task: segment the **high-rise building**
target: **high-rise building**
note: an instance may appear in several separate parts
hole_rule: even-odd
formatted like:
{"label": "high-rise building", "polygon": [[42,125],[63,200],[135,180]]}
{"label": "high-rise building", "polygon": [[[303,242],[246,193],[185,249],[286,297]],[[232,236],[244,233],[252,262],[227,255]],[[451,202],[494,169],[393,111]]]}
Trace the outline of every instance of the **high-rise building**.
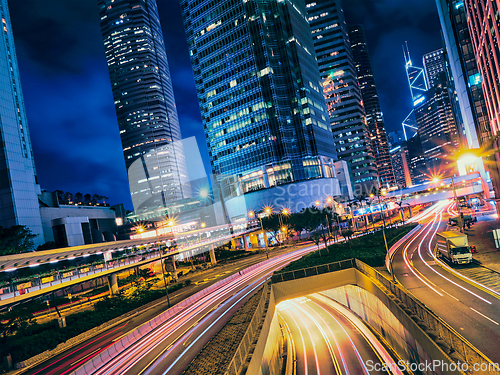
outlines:
{"label": "high-rise building", "polygon": [[457,96],[468,148],[477,148],[491,140],[491,133],[485,99],[481,83],[481,78],[475,56],[468,24],[466,11],[463,0],[436,0],[437,7],[444,41]]}
{"label": "high-rise building", "polygon": [[418,132],[416,135],[406,141],[405,142],[406,148],[408,152],[407,155],[407,160],[409,167],[412,185],[419,185],[423,183],[428,182],[429,178],[428,176],[429,172],[425,162],[425,159],[420,136]]}
{"label": "high-rise building", "polygon": [[404,133],[401,129],[400,131],[396,131],[387,133],[387,137],[389,144],[390,148],[393,148],[397,146],[405,141]]}
{"label": "high-rise building", "polygon": [[349,35],[359,84],[361,91],[366,116],[366,120],[371,139],[372,149],[375,157],[379,181],[380,186],[391,186],[395,185],[395,179],[384,122],[372,67],[363,25],[354,25],[349,27]]}
{"label": "high-rise building", "polygon": [[[487,162],[487,166],[490,172],[495,193],[496,200],[500,197],[500,154],[498,151],[500,147],[499,135],[500,127],[500,47],[498,43],[500,37],[499,22],[499,18],[500,0],[493,0],[489,1],[483,0],[465,0],[467,8],[468,15],[467,19],[474,52],[478,67],[479,75],[473,77],[473,83],[481,83],[486,104],[492,137],[486,142],[482,146],[494,151]],[[499,204],[497,201],[497,211]]]}
{"label": "high-rise building", "polygon": [[408,161],[409,157],[409,153],[407,148],[406,143],[394,147],[390,151],[396,183],[396,185],[401,189],[413,186],[411,175],[409,163]]}
{"label": "high-rise building", "polygon": [[432,87],[435,77],[440,73],[445,71],[445,62],[444,49],[442,48],[435,51],[428,53],[423,56],[423,65],[428,88],[429,87]]}
{"label": "high-rise building", "polygon": [[448,88],[448,82],[445,73],[441,72],[435,77],[431,87],[422,97],[424,100],[415,107],[415,115],[418,127],[424,158],[430,173],[444,174],[453,175],[453,171],[447,166],[455,164],[450,156],[458,148],[459,142],[458,133],[453,115]]}
{"label": "high-rise building", "polygon": [[156,0],[98,0],[101,28],[125,161],[134,208],[136,212],[152,211],[189,195],[189,189],[184,185],[187,179],[182,147],[179,141],[181,137],[180,129],[163,37],[157,8]]}
{"label": "high-rise building", "polygon": [[354,183],[368,193],[378,182],[377,170],[364,110],[361,92],[358,81],[357,74],[341,0],[306,0],[307,11],[314,43],[314,47],[321,76],[324,95],[327,103],[331,126],[339,159],[344,160],[350,164],[353,173]]}
{"label": "high-rise building", "polygon": [[0,13],[2,20],[2,37],[0,41],[0,91],[2,102],[0,109],[0,227],[10,227],[16,225],[25,225],[37,236],[34,240],[35,244],[44,244],[44,238],[38,199],[40,188],[37,182],[34,160],[28,127],[13,35],[7,0],[0,0]]}
{"label": "high-rise building", "polygon": [[330,178],[334,176],[333,162],[336,158],[330,127],[304,4],[297,0],[281,1],[181,0],[181,6],[197,91],[213,172],[218,176],[231,175],[237,179],[237,190],[248,198],[258,191],[269,191],[278,186],[311,179]]}
{"label": "high-rise building", "polygon": [[408,80],[408,82],[412,99],[412,108],[410,112],[403,121],[402,124],[403,132],[406,140],[412,137],[416,134],[418,129],[415,117],[415,113],[413,108],[419,104],[424,100],[423,95],[428,89],[428,87],[424,69],[414,65],[410,55],[409,49],[407,44],[403,45],[403,50],[405,61],[405,68]]}

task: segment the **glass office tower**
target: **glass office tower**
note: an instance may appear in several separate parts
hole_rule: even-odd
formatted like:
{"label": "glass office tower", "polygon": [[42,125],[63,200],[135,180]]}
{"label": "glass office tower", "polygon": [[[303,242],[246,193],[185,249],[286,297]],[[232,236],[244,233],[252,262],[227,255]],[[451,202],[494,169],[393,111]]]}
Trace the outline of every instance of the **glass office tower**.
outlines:
{"label": "glass office tower", "polygon": [[0,41],[0,190],[0,227],[10,227],[16,225],[25,225],[37,236],[34,240],[35,244],[44,244],[43,232],[38,200],[40,188],[37,182],[33,155],[23,97],[7,0],[0,0],[0,13],[2,20],[2,37]]}
{"label": "glass office tower", "polygon": [[180,129],[162,32],[155,0],[98,0],[101,28],[112,89],[134,209],[137,212],[151,211],[186,197],[190,192],[185,184],[187,176],[182,147]]}
{"label": "glass office tower", "polygon": [[431,88],[423,94],[424,100],[415,107],[415,115],[418,126],[418,133],[420,136],[423,153],[430,175],[439,175],[443,174],[447,176],[453,175],[455,171],[454,167],[455,161],[451,156],[458,148],[459,144],[459,137],[453,114],[448,87],[448,83],[445,72],[441,72],[435,77]]}
{"label": "glass office tower", "polygon": [[213,172],[217,175],[236,175],[239,188],[243,194],[280,185],[311,179],[333,177],[333,161],[336,156],[325,103],[304,4],[298,0],[279,1],[275,0],[181,0],[181,6],[197,91]]}
{"label": "glass office tower", "polygon": [[307,0],[306,5],[316,54],[321,76],[324,95],[328,107],[330,123],[339,159],[344,160],[350,164],[353,174],[354,184],[360,186],[366,193],[370,193],[373,186],[378,184],[377,171],[364,111],[361,92],[358,82],[356,69],[341,0]]}
{"label": "glass office tower", "polygon": [[380,186],[384,187],[395,186],[396,182],[391,157],[389,153],[389,146],[378,94],[372,67],[363,25],[354,25],[349,27],[349,36],[356,68],[358,81],[360,86],[369,131],[372,145],[372,149],[375,157]]}
{"label": "glass office tower", "polygon": [[424,54],[423,59],[423,65],[427,82],[427,87],[432,87],[435,77],[440,73],[445,71],[445,60],[444,49],[442,48],[435,51]]}

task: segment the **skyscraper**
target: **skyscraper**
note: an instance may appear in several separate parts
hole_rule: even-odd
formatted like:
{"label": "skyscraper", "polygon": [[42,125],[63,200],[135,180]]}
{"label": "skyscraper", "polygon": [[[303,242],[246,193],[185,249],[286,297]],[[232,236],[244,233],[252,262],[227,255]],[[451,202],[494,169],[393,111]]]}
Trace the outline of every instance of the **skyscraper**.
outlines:
{"label": "skyscraper", "polygon": [[[498,151],[500,147],[499,135],[500,127],[500,61],[498,57],[500,56],[500,47],[498,43],[500,38],[499,19],[500,0],[493,0],[489,1],[483,0],[465,0],[468,14],[467,19],[473,47],[478,68],[479,75],[469,76],[469,80],[472,79],[472,84],[481,83],[488,113],[492,138],[488,141],[484,142],[488,149],[495,150],[489,161],[488,165],[491,175],[496,199],[500,198],[500,154]],[[497,208],[499,204],[497,201]]]}
{"label": "skyscraper", "polygon": [[[419,105],[424,100],[423,95],[428,89],[428,87],[424,69],[414,65],[410,55],[409,49],[407,44],[403,45],[403,50],[405,61],[405,67],[412,100],[413,107]],[[403,121],[402,124],[403,131],[406,140],[412,137],[416,134],[418,128],[417,127],[414,110],[412,107],[412,109]]]}
{"label": "skyscraper", "polygon": [[445,71],[445,66],[444,49],[442,48],[435,51],[428,53],[423,56],[423,63],[427,85],[428,87],[432,87],[435,77],[440,73]]}
{"label": "skyscraper", "polygon": [[136,212],[152,211],[159,207],[165,207],[168,203],[184,198],[188,193],[184,184],[187,179],[180,141],[181,135],[163,37],[157,9],[156,0],[98,0],[101,28],[110,78],[133,204]]}
{"label": "skyscraper", "polygon": [[320,80],[304,4],[297,0],[284,1],[181,0],[181,6],[198,96],[213,172],[218,175],[236,175],[238,188],[243,194],[309,179],[332,178],[334,172],[333,161],[336,157]]}
{"label": "skyscraper", "polygon": [[449,175],[453,175],[453,171],[446,167],[450,164],[455,164],[449,156],[458,148],[459,142],[458,133],[453,115],[448,88],[448,82],[445,73],[441,72],[435,77],[431,87],[422,97],[424,100],[415,107],[415,114],[422,146],[423,153],[428,169],[432,172],[440,174],[445,172]]}
{"label": "skyscraper", "polygon": [[413,186],[411,175],[408,159],[409,159],[409,154],[406,143],[399,145],[390,150],[390,153],[392,161],[396,183],[399,188],[405,188]]}
{"label": "skyscraper", "polygon": [[366,120],[371,140],[372,148],[375,158],[380,186],[391,186],[395,185],[395,179],[384,122],[372,67],[365,34],[362,24],[349,27],[349,36],[356,68],[358,81],[360,86],[366,116]]}
{"label": "skyscraper", "polygon": [[357,74],[341,0],[307,0],[306,5],[317,59],[321,77],[324,95],[327,103],[331,126],[339,159],[344,160],[350,164],[355,184],[363,188],[368,194],[374,185],[378,185],[377,171],[364,111],[361,92],[357,78]]}
{"label": "skyscraper", "polygon": [[0,0],[0,13],[2,20],[2,37],[0,41],[0,92],[2,100],[0,108],[0,226],[7,227],[15,225],[26,225],[37,237],[33,240],[37,244],[44,244],[43,232],[38,200],[40,188],[37,182],[33,155],[23,97],[15,47],[7,0]]}
{"label": "skyscraper", "polygon": [[468,146],[472,148],[478,148],[492,137],[485,100],[481,83],[481,76],[478,69],[468,25],[466,11],[463,0],[436,0],[441,27],[455,87]]}

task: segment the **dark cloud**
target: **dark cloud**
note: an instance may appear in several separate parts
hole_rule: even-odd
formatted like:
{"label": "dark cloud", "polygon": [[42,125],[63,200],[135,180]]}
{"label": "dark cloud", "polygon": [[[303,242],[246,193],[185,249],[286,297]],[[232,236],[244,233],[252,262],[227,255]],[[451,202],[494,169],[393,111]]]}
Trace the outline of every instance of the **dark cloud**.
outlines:
{"label": "dark cloud", "polygon": [[[125,203],[128,209],[132,208],[102,41],[96,0],[69,1],[65,0],[9,0],[10,9],[30,130],[39,180],[43,188],[50,190],[80,191],[110,196],[112,203]],[[440,47],[439,25],[433,0],[343,0],[348,22],[365,24],[382,106],[389,131],[398,128],[411,106],[404,68],[401,46],[407,40],[414,58],[417,62],[424,53]],[[180,10],[179,1],[169,0],[158,3],[183,137],[196,136],[206,170],[210,167]]]}

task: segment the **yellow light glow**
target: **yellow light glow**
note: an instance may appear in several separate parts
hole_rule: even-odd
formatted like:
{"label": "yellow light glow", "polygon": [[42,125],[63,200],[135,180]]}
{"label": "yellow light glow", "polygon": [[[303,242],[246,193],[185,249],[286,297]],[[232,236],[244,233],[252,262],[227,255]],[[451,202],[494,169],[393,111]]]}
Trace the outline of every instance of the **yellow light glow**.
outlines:
{"label": "yellow light glow", "polygon": [[270,207],[265,207],[265,212],[266,214],[270,214],[272,211]]}
{"label": "yellow light glow", "polygon": [[145,228],[141,226],[134,229],[137,231],[135,232],[142,233],[145,231]]}
{"label": "yellow light glow", "polygon": [[315,203],[316,206],[320,206],[321,202],[318,200],[316,200]]}
{"label": "yellow light glow", "polygon": [[285,207],[282,211],[282,212],[284,215],[288,215],[289,214],[289,210],[286,208]]}
{"label": "yellow light glow", "polygon": [[203,221],[201,224],[201,228],[205,228],[206,226],[206,225]]}
{"label": "yellow light glow", "polygon": [[476,163],[477,159],[478,161],[478,156],[477,156],[472,153],[466,153],[468,154],[464,154],[458,161],[460,163],[462,163],[466,165],[470,165]]}
{"label": "yellow light glow", "polygon": [[326,201],[328,202],[326,203],[331,203],[333,201],[332,197],[327,197]]}
{"label": "yellow light glow", "polygon": [[249,211],[248,213],[248,217],[251,218],[252,218],[256,215],[255,214],[253,211]]}

